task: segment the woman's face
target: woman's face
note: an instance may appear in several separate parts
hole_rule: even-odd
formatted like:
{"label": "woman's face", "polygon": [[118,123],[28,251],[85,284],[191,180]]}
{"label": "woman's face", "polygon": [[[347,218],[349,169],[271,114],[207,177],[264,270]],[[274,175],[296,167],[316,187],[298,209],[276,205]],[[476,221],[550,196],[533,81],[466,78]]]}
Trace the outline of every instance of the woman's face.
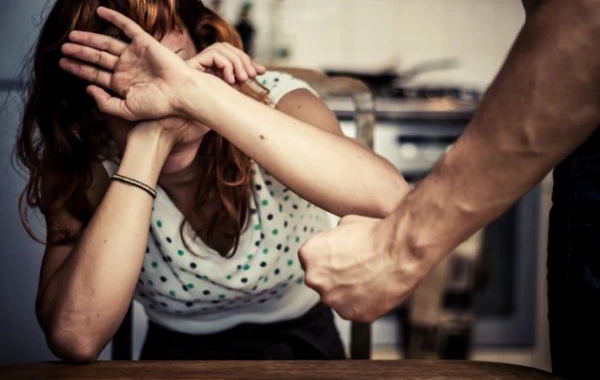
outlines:
{"label": "woman's face", "polygon": [[[197,122],[193,122],[192,133],[187,133],[173,148],[162,169],[162,174],[174,174],[186,168],[193,162],[204,136],[209,132],[209,128]],[[171,31],[164,35],[160,42],[185,60],[192,58],[198,53],[194,44],[186,28],[181,31]],[[106,115],[107,127],[122,154],[125,148],[128,133],[136,124],[119,118]]]}

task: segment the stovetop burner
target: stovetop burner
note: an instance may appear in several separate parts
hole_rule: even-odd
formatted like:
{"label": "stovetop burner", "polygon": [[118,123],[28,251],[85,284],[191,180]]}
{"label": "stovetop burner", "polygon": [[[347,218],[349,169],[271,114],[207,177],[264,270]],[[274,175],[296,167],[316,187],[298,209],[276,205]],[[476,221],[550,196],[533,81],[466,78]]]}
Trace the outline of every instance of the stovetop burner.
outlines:
{"label": "stovetop burner", "polygon": [[403,75],[393,72],[365,72],[346,70],[337,70],[329,69],[324,72],[331,76],[341,76],[355,78],[367,84],[375,96],[380,98],[426,100],[444,98],[454,100],[465,101],[479,103],[482,96],[482,92],[467,85],[440,82],[434,83],[417,83],[413,81],[414,75]]}

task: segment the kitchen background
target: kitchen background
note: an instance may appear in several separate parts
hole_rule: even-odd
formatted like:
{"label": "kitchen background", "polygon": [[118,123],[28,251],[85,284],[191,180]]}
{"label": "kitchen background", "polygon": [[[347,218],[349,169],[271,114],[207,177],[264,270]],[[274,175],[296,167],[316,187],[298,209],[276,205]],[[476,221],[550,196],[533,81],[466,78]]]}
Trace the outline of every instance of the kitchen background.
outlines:
{"label": "kitchen background", "polygon": [[[524,21],[524,13],[519,0],[256,0],[251,5],[249,18],[256,31],[252,55],[264,64],[304,67],[359,77],[376,86],[377,106],[374,150],[389,159],[415,184],[460,134],[477,106],[477,101],[495,76]],[[547,179],[504,215],[482,232],[479,249],[478,271],[467,269],[481,279],[472,291],[475,320],[470,358],[517,363],[549,370],[545,291],[545,236],[551,182]],[[0,364],[53,359],[35,319],[34,302],[43,248],[31,240],[21,226],[16,205],[24,181],[12,166],[12,149],[18,125],[19,105],[14,92],[17,72],[36,34],[44,10],[53,2],[44,0],[3,0],[4,9],[0,16],[0,52],[0,100],[1,104],[0,175],[0,286]],[[373,357],[394,359],[402,356],[402,313],[398,310],[373,324]],[[204,1],[235,25],[241,10],[247,2],[242,0]],[[354,133],[348,105],[344,99],[331,99],[329,104],[338,115],[345,132]],[[136,304],[134,347],[137,355],[144,337],[145,317],[142,309]],[[348,343],[349,323],[338,318],[339,329]],[[439,99],[445,99],[444,107],[437,107]],[[101,359],[109,358],[108,346]]]}

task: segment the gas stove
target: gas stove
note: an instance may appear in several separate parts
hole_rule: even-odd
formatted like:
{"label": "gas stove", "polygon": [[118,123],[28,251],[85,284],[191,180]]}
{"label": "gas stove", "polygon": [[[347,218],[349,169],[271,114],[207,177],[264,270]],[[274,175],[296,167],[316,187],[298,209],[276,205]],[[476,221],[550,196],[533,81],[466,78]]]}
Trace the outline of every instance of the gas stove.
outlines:
{"label": "gas stove", "polygon": [[[374,151],[386,158],[396,166],[409,181],[417,181],[426,175],[433,166],[452,146],[472,119],[480,102],[481,95],[478,91],[466,88],[434,86],[415,86],[383,89],[380,88],[375,97],[375,107],[376,125],[374,135]],[[345,134],[355,138],[356,132],[354,121],[355,107],[350,99],[342,98],[330,98],[325,100],[336,115]]]}

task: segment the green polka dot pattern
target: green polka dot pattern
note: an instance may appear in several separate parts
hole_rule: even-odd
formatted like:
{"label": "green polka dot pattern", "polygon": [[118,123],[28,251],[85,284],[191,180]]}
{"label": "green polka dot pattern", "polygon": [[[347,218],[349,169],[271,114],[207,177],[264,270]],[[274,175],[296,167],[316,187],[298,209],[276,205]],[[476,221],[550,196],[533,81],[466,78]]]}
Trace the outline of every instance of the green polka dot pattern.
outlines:
{"label": "green polka dot pattern", "polygon": [[[240,237],[237,251],[226,258],[208,246],[185,226],[180,230],[183,217],[162,187],[157,188],[158,195],[154,204],[148,240],[136,293],[136,300],[140,301],[148,311],[159,310],[164,314],[190,318],[213,320],[215,313],[235,313],[243,309],[247,311],[277,302],[314,302],[313,294],[303,282],[304,273],[297,259],[298,250],[307,239],[317,233],[328,229],[332,226],[325,211],[313,206],[280,183],[269,173],[253,162],[250,172],[252,180],[248,221]],[[277,78],[279,88],[285,88],[284,79],[271,75],[260,81],[265,87],[273,89]],[[299,292],[300,300],[295,294],[285,297],[292,292]],[[186,239],[181,238],[182,231]],[[273,310],[278,308],[269,306]]]}

